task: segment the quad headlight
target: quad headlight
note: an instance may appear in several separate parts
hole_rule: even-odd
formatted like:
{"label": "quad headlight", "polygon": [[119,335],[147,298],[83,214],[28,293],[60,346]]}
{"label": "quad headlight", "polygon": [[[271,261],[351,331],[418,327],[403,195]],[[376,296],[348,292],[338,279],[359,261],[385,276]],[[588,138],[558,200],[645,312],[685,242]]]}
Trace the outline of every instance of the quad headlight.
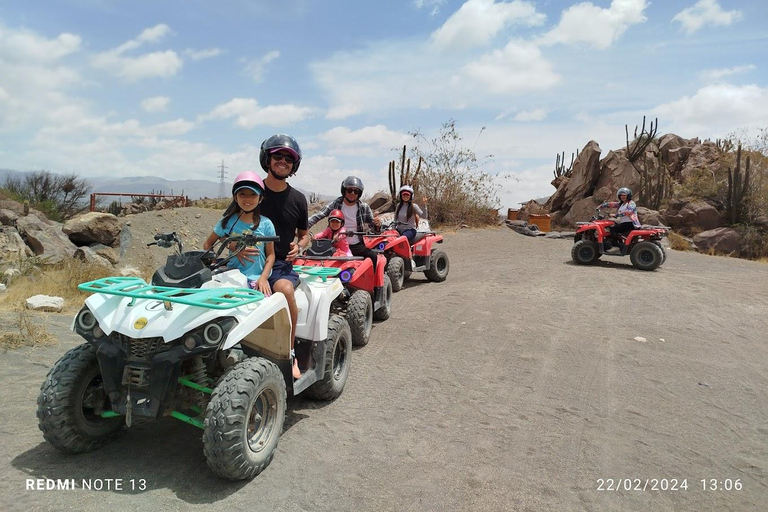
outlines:
{"label": "quad headlight", "polygon": [[76,320],[77,326],[86,331],[90,331],[96,327],[97,323],[96,318],[91,311],[84,307],[77,315]]}

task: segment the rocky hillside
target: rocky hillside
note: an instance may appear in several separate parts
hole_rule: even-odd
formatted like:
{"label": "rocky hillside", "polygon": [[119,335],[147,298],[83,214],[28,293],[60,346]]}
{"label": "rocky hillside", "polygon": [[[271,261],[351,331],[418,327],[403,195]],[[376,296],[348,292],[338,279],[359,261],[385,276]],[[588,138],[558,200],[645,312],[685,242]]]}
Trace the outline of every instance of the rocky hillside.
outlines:
{"label": "rocky hillside", "polygon": [[[740,222],[733,222],[727,199],[729,173],[736,175],[736,163],[733,149],[726,144],[683,138],[672,133],[655,138],[637,155],[625,148],[610,151],[601,158],[602,151],[597,141],[590,141],[578,154],[573,163],[551,182],[557,191],[543,204],[532,200],[521,208],[519,218],[526,220],[530,214],[550,213],[553,225],[572,229],[578,221],[589,220],[597,206],[606,200],[615,201],[617,188],[628,187],[634,192],[634,198],[639,206],[639,218],[644,224],[669,226],[676,232],[688,238],[691,245],[700,250],[736,255],[763,256],[768,254],[754,254],[754,243],[765,239],[768,234],[768,218],[765,213],[753,210]],[[754,164],[751,171],[753,183],[758,172],[765,173],[765,169]],[[745,172],[742,162],[740,169],[743,184]]]}

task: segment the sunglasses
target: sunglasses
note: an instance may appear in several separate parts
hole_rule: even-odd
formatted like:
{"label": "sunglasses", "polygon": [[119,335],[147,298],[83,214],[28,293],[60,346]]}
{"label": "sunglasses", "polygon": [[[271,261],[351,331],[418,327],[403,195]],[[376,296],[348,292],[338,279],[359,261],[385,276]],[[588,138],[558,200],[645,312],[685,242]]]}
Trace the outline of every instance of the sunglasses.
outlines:
{"label": "sunglasses", "polygon": [[295,162],[295,161],[294,157],[290,155],[280,154],[272,154],[271,156],[274,160],[278,162],[284,160],[288,163],[291,164]]}
{"label": "sunglasses", "polygon": [[360,195],[361,193],[362,192],[358,189],[354,188],[347,188],[346,187],[345,192],[348,193],[356,195]]}

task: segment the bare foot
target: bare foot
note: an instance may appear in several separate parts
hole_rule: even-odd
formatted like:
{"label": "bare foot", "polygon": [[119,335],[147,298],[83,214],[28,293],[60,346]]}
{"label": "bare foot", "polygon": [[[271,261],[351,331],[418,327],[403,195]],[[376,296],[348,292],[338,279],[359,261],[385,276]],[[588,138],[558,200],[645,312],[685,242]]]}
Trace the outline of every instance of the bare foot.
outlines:
{"label": "bare foot", "polygon": [[298,366],[298,363],[296,359],[294,359],[293,364],[292,372],[293,374],[293,378],[296,379],[300,378],[302,374]]}

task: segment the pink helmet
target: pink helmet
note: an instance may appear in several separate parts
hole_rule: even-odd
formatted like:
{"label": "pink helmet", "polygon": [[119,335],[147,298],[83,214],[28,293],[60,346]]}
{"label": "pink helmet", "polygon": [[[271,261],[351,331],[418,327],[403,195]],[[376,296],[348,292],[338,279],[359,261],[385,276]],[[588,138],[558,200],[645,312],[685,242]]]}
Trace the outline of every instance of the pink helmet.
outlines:
{"label": "pink helmet", "polygon": [[263,194],[264,186],[262,178],[252,171],[243,171],[237,175],[234,181],[232,189],[232,193],[233,197],[240,189],[247,188],[259,195]]}

